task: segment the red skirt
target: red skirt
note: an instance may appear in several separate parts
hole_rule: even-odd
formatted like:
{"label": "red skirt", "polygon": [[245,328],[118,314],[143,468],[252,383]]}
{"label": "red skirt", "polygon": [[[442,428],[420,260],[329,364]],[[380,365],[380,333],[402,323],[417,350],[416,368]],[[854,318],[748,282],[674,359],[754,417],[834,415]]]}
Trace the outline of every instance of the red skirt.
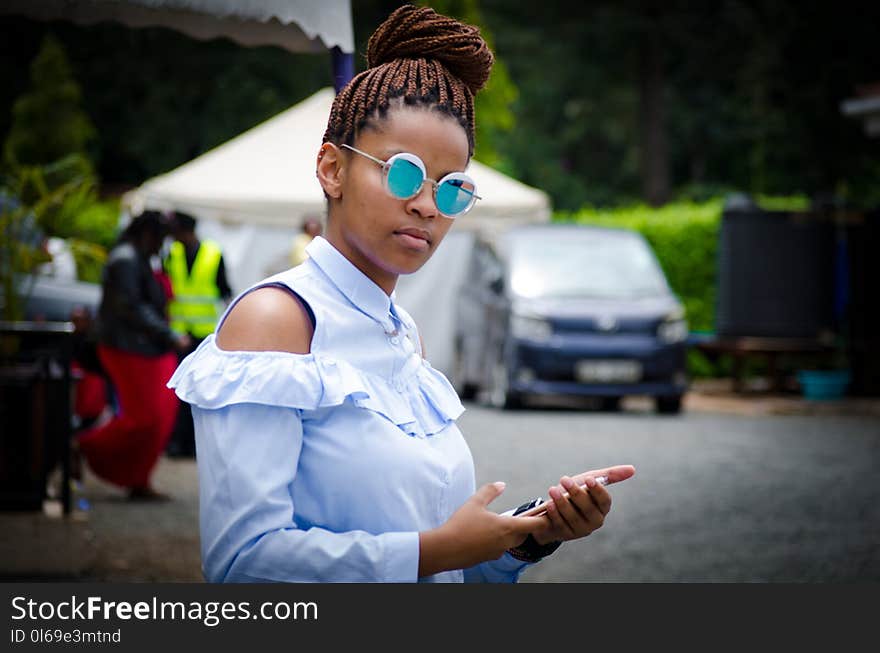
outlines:
{"label": "red skirt", "polygon": [[154,467],[165,448],[171,435],[179,404],[177,397],[166,385],[177,365],[177,355],[171,352],[155,357],[149,357],[98,345],[98,356],[112,382],[118,401],[119,411],[108,423],[83,433],[78,437],[79,448],[90,469],[99,477],[109,482],[126,488],[147,487]]}

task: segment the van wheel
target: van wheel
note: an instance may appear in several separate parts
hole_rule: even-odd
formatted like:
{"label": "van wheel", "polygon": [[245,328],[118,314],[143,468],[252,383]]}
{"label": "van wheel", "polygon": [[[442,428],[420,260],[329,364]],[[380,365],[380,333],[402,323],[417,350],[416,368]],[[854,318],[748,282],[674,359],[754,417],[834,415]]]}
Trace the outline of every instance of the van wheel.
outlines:
{"label": "van wheel", "polygon": [[664,396],[656,397],[655,401],[656,405],[656,411],[661,414],[677,414],[681,412],[682,404],[682,395],[674,395],[672,396]]}
{"label": "van wheel", "polygon": [[599,403],[600,405],[600,410],[604,412],[619,412],[621,409],[621,404],[622,398],[619,396],[607,396],[601,398]]}

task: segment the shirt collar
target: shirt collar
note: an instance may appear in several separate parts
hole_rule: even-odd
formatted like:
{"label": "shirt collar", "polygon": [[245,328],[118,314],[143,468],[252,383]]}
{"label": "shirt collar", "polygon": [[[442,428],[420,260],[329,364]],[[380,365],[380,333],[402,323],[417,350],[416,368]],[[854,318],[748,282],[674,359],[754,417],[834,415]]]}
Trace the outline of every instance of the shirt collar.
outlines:
{"label": "shirt collar", "polygon": [[393,308],[394,292],[389,296],[373,281],[362,272],[322,236],[316,236],[305,249],[309,256],[327,276],[338,289],[360,310],[387,327],[393,327],[389,315],[394,313]]}

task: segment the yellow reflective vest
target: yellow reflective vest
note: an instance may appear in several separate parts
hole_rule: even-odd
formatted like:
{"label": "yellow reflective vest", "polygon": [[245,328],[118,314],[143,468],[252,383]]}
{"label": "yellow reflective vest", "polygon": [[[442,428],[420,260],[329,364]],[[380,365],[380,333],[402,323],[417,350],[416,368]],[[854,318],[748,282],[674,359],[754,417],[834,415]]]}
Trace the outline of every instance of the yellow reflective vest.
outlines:
{"label": "yellow reflective vest", "polygon": [[181,333],[188,333],[197,338],[204,338],[214,331],[220,314],[219,305],[220,292],[216,282],[217,274],[221,258],[221,251],[218,245],[210,240],[201,242],[191,270],[188,272],[184,245],[176,240],[171,246],[169,255],[164,264],[170,279],[174,297],[169,304],[170,327]]}

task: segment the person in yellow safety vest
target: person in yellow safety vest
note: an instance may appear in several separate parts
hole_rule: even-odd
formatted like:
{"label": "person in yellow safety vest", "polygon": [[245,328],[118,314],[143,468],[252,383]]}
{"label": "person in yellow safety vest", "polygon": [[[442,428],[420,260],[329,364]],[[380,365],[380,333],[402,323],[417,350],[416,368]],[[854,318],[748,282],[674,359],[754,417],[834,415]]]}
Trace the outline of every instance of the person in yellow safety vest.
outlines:
{"label": "person in yellow safety vest", "polygon": [[165,269],[171,282],[173,297],[169,305],[169,315],[172,329],[181,333],[188,333],[195,339],[201,341],[214,330],[221,311],[220,300],[228,301],[232,294],[226,278],[221,249],[212,241],[200,242],[195,234],[195,219],[186,214],[176,213],[172,225],[175,240],[165,261]]}
{"label": "person in yellow safety vest", "polygon": [[319,218],[312,216],[308,216],[304,221],[301,232],[295,237],[289,255],[289,262],[292,267],[299,265],[307,259],[308,255],[305,250],[308,244],[317,236],[322,234],[323,229],[322,224]]}
{"label": "person in yellow safety vest", "polygon": [[[209,335],[214,332],[224,304],[232,298],[232,290],[227,280],[221,248],[213,241],[200,241],[195,232],[197,221],[193,216],[182,212],[174,212],[171,222],[171,231],[174,239],[163,265],[170,280],[173,294],[168,306],[171,329],[177,332],[189,334],[193,340],[190,350],[181,353],[180,360],[193,351]],[[177,423],[167,450],[170,455],[193,456],[195,452],[192,418],[189,405],[181,402]]]}

